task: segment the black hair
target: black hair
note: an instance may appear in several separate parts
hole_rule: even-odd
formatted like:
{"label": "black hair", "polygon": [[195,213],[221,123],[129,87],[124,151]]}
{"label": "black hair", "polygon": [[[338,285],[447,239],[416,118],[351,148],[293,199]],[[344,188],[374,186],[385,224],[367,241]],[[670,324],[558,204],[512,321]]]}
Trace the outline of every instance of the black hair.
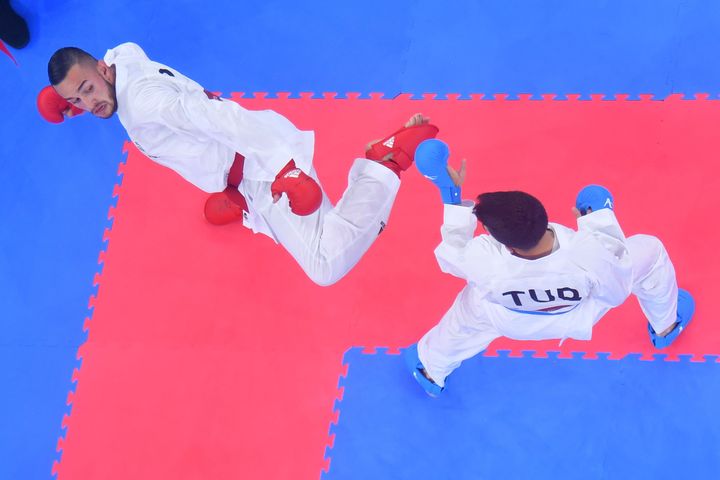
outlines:
{"label": "black hair", "polygon": [[67,75],[68,71],[76,64],[82,62],[97,62],[97,59],[82,49],[75,47],[65,47],[58,50],[53,54],[48,63],[48,76],[51,85],[57,85],[63,81]]}
{"label": "black hair", "polygon": [[474,214],[496,240],[508,247],[526,250],[535,247],[540,241],[548,226],[548,217],[545,209],[539,200],[525,192],[517,191],[483,193],[478,196],[476,205],[473,210]]}

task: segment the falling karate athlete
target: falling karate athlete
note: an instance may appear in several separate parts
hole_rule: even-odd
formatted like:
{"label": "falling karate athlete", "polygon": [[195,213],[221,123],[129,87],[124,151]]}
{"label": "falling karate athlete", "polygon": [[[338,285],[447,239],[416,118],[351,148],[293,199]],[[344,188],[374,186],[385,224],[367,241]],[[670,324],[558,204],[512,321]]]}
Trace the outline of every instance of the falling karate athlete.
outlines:
{"label": "falling karate athlete", "polygon": [[[623,303],[631,293],[636,296],[647,319],[650,340],[657,349],[671,344],[689,324],[694,312],[694,301],[689,292],[678,288],[674,268],[661,241],[650,235],[636,235],[626,238],[615,216],[613,197],[607,189],[598,185],[587,186],[579,192],[574,209],[578,224],[578,231],[548,221],[547,213],[539,201],[527,193],[515,191],[482,193],[475,201],[461,201],[460,188],[465,176],[465,162],[458,172],[448,165],[449,149],[441,140],[426,140],[417,147],[415,162],[418,169],[439,188],[445,205],[442,241],[434,252],[441,269],[468,282],[438,324],[404,352],[406,362],[414,378],[431,397],[444,392],[447,377],[465,360],[482,352],[493,340],[502,336],[516,340],[573,339],[590,340],[593,326],[611,309]],[[478,221],[488,233],[474,237]]]}
{"label": "falling karate athlete", "polygon": [[357,158],[350,169],[348,186],[337,205],[333,206],[320,187],[313,165],[314,132],[298,130],[287,118],[271,110],[250,111],[233,102],[219,98],[173,68],[150,60],[139,46],[133,43],[125,43],[107,51],[102,61],[75,47],[61,48],[51,58],[48,65],[50,85],[42,90],[37,99],[38,108],[44,119],[56,123],[87,110],[99,118],[109,118],[116,112],[133,143],[151,160],[172,169],[198,188],[210,193],[204,212],[209,222],[219,225],[241,220],[246,227],[272,238],[289,252],[312,281],[323,286],[334,284],[351,270],[385,227],[400,184],[400,173],[412,165],[415,149],[420,142],[436,136],[438,129],[420,114],[414,115],[402,129],[366,147],[366,158]]}

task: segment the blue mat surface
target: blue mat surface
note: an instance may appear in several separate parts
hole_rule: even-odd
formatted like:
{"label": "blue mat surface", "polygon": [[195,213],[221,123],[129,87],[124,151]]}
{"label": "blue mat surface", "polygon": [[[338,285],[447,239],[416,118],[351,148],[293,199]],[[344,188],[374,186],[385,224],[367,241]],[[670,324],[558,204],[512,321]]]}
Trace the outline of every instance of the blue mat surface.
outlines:
{"label": "blue mat surface", "polygon": [[13,410],[3,412],[0,424],[0,480],[32,480],[50,477],[52,462],[57,455],[55,451],[64,414],[71,410],[65,403],[71,384],[72,368],[80,363],[74,361],[77,347],[72,345],[52,346],[12,346],[0,345],[0,363],[3,367],[0,377],[4,389],[0,405]]}
{"label": "blue mat surface", "polygon": [[474,357],[451,375],[446,392],[437,399],[428,398],[405,369],[401,355],[365,354],[355,347],[345,354],[349,374],[340,381],[345,393],[337,405],[340,420],[330,428],[335,437],[329,472],[323,476],[324,480],[381,478],[404,479],[550,479],[565,478],[610,479],[626,478],[643,479],[710,478],[720,470],[720,417],[717,413],[717,400],[720,396],[720,366],[712,356],[704,363],[637,360],[633,355],[620,360],[589,360],[546,358],[531,358],[531,352],[522,358]]}

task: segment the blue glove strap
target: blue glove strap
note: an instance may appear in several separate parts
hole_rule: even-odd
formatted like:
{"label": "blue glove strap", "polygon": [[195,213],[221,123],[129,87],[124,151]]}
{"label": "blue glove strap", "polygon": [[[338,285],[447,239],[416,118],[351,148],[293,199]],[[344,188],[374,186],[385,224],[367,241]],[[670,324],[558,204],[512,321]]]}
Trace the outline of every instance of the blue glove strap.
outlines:
{"label": "blue glove strap", "polygon": [[588,185],[579,192],[576,199],[576,207],[582,215],[586,214],[589,207],[594,212],[606,208],[613,210],[613,196],[605,187],[598,185]]}
{"label": "blue glove strap", "polygon": [[457,205],[461,204],[461,188],[457,186],[453,185],[452,187],[437,187],[439,188],[442,200],[446,204],[453,204]]}
{"label": "blue glove strap", "polygon": [[422,142],[417,148],[415,154],[415,164],[418,169],[423,175],[437,186],[440,192],[443,202],[447,204],[461,204],[461,188],[454,183],[447,170],[447,163],[449,156],[449,148],[447,144],[437,139],[430,139]]}

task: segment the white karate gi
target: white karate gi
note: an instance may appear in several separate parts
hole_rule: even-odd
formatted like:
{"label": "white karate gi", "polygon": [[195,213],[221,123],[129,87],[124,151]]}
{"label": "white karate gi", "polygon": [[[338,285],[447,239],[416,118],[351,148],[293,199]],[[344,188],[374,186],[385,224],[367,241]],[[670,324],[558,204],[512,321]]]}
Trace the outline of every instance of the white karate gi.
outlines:
{"label": "white karate gi", "polygon": [[314,132],[299,130],[283,116],[271,110],[250,111],[229,100],[208,99],[202,86],[170,67],[150,60],[137,44],[126,43],[107,51],[103,61],[116,68],[117,113],[131,140],[150,159],[175,171],[192,184],[207,192],[220,192],[226,188],[228,175],[236,152],[245,157],[242,181],[238,189],[245,196],[249,211],[243,223],[257,233],[266,234],[285,247],[312,280],[321,285],[330,285],[346,274],[359,260],[385,226],[399,186],[399,178],[386,167],[366,159],[356,159],[350,170],[348,186],[337,206],[333,207],[325,195],[320,210],[309,216],[297,216],[290,211],[286,196],[274,205],[269,187],[278,173],[292,158],[300,169],[317,179],[313,168]]}
{"label": "white karate gi", "polygon": [[611,308],[622,304],[631,292],[637,296],[643,311],[656,332],[662,332],[676,321],[677,299],[678,292],[674,268],[663,245],[657,238],[646,235],[636,235],[626,239],[613,212],[606,208],[578,218],[578,232],[553,222],[548,226],[555,234],[556,244],[553,253],[539,259],[529,260],[512,255],[508,249],[489,235],[473,236],[478,221],[472,212],[472,201],[458,205],[445,205],[442,241],[435,251],[441,270],[468,281],[443,319],[418,342],[419,357],[429,375],[438,385],[443,386],[445,378],[464,360],[481,352],[495,339],[502,336],[518,340],[573,339],[589,340],[595,323]]}

